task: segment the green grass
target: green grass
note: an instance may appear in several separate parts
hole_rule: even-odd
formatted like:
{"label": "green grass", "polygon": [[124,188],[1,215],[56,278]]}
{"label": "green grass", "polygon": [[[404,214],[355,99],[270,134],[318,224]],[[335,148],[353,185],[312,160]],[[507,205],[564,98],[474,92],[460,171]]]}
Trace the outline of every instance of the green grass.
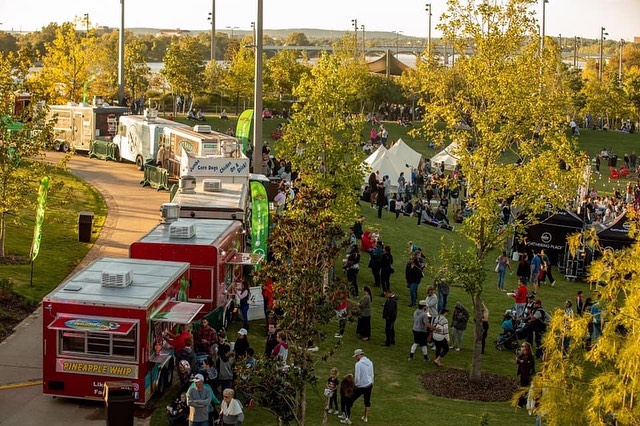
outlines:
{"label": "green grass", "polygon": [[[50,167],[47,172],[51,178],[49,195],[45,214],[40,251],[34,263],[33,283],[30,284],[30,264],[18,265],[0,265],[0,278],[12,279],[15,291],[31,301],[39,302],[44,296],[59,284],[84,257],[92,244],[78,242],[77,222],[79,211],[92,211],[95,215],[94,229],[98,231],[104,222],[107,210],[104,201],[97,191],[81,180],[68,173]],[[7,255],[15,255],[28,258],[32,241],[35,211],[30,209],[21,209],[8,221],[5,249]],[[32,185],[31,198],[37,198],[37,185]],[[91,236],[94,242],[98,234]]]}

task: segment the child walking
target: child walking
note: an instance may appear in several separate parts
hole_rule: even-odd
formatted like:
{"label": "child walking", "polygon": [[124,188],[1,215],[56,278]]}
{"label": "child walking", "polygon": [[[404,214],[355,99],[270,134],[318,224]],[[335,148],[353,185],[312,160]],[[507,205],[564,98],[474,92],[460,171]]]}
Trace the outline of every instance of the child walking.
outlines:
{"label": "child walking", "polygon": [[352,421],[350,420],[351,414],[351,408],[353,404],[353,395],[355,388],[355,384],[354,377],[352,374],[348,374],[342,378],[342,382],[340,387],[341,401],[341,409],[342,413],[341,416],[340,423],[345,424],[351,425]]}
{"label": "child walking", "polygon": [[334,367],[330,371],[330,376],[327,381],[327,386],[325,390],[326,400],[325,406],[325,410],[330,414],[339,414],[337,394],[339,382],[338,375],[338,369]]}

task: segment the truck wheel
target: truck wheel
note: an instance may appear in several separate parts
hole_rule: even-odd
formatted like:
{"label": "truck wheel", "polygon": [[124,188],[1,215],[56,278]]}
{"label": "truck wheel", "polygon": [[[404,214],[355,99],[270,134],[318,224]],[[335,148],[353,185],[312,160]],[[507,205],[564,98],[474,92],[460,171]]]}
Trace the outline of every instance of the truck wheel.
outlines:
{"label": "truck wheel", "polygon": [[117,162],[121,162],[122,160],[120,156],[119,149],[117,146],[114,150],[114,155],[115,159]]}
{"label": "truck wheel", "polygon": [[136,167],[139,169],[137,170],[143,171],[144,169],[144,164],[142,156],[137,156],[135,161]]}
{"label": "truck wheel", "polygon": [[163,368],[160,373],[160,377],[158,378],[156,391],[159,396],[163,395],[165,391],[166,387],[166,382],[167,370]]}
{"label": "truck wheel", "polygon": [[54,151],[59,152],[61,149],[61,144],[58,142],[56,141],[53,143],[53,147]]}
{"label": "truck wheel", "polygon": [[165,382],[166,388],[170,388],[173,382],[174,371],[175,367],[174,366],[171,362],[166,370],[165,378]]}
{"label": "truck wheel", "polygon": [[70,148],[68,147],[70,146],[66,143],[62,143],[61,148],[62,152],[67,153],[68,153]]}

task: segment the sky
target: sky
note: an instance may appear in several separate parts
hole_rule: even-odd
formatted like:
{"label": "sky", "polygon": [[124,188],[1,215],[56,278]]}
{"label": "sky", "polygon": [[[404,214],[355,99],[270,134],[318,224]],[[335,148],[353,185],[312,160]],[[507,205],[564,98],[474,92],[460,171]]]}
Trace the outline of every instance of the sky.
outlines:
{"label": "sky", "polygon": [[[365,24],[365,31],[401,31],[403,35],[427,37],[428,19],[425,7],[428,0],[264,0],[264,29],[315,28],[343,32],[353,30],[351,19],[357,19],[358,26]],[[252,21],[256,20],[257,0],[125,0],[125,28],[142,27],[170,29],[204,30],[210,28],[207,18],[212,8],[212,2],[216,2],[216,27],[218,31],[227,31],[224,27],[237,27],[242,30],[250,30]],[[605,27],[611,40],[633,40],[633,36],[640,36],[640,0],[550,0],[546,5],[546,34],[551,36],[599,38],[601,27]],[[34,31],[52,22],[61,23],[79,18],[88,12],[91,25],[118,27],[120,20],[120,0],[0,0],[0,31]],[[435,27],[446,6],[446,0],[430,0],[432,4],[432,35],[436,38],[439,34]],[[540,20],[542,15],[542,5],[540,0],[535,8]]]}

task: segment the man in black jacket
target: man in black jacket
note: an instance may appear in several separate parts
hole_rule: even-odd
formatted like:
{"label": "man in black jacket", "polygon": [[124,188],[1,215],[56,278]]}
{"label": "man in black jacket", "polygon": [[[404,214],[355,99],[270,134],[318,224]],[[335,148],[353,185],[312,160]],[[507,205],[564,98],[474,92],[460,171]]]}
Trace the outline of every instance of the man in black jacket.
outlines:
{"label": "man in black jacket", "polygon": [[394,326],[397,316],[397,296],[390,291],[387,289],[383,292],[386,299],[383,309],[382,319],[385,319],[385,333],[386,337],[385,342],[382,346],[387,346],[395,345],[395,333]]}

